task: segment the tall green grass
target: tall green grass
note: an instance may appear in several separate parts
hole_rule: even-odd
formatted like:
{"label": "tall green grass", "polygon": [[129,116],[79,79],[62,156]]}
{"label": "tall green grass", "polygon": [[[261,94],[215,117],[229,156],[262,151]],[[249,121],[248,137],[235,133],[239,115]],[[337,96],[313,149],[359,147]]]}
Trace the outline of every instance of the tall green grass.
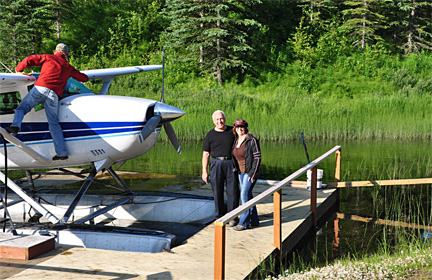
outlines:
{"label": "tall green grass", "polygon": [[[318,139],[383,139],[387,138],[402,139],[430,139],[432,128],[432,96],[428,95],[407,97],[402,95],[366,95],[356,98],[350,98],[334,96],[298,95],[281,85],[273,89],[264,85],[253,88],[246,88],[240,85],[236,85],[196,88],[195,82],[167,89],[166,102],[185,111],[187,115],[172,123],[179,138],[188,140],[201,139],[205,136],[206,132],[213,127],[211,115],[215,110],[221,109],[226,113],[228,125],[236,119],[241,117],[249,122],[251,131],[262,140],[288,140],[297,138],[300,130],[309,138]],[[161,96],[153,95],[147,97],[158,100]]]}
{"label": "tall green grass", "polygon": [[[432,69],[432,58],[426,54],[413,55],[405,59],[390,56],[364,53],[348,57],[342,57],[334,64],[313,69],[300,62],[294,62],[286,66],[283,72],[275,73],[263,73],[258,77],[247,77],[240,85],[234,78],[223,85],[219,85],[209,77],[196,77],[191,73],[185,73],[177,70],[176,65],[167,64],[165,83],[165,102],[186,111],[186,115],[173,123],[177,136],[183,140],[198,140],[203,139],[207,131],[213,127],[211,115],[215,110],[223,110],[227,116],[227,123],[231,124],[236,118],[243,118],[249,122],[251,131],[262,140],[274,140],[281,141],[297,138],[300,131],[304,131],[305,136],[310,139],[432,139],[432,81],[429,74]],[[143,74],[117,77],[110,89],[111,94],[126,95],[160,100],[161,92],[161,72],[149,72]],[[126,66],[137,63],[140,59],[124,56],[121,61],[106,61],[102,64],[106,67]],[[90,68],[97,66],[98,58],[93,58],[83,67]],[[159,63],[156,55],[145,60],[150,63]],[[161,139],[167,139],[164,134]]]}

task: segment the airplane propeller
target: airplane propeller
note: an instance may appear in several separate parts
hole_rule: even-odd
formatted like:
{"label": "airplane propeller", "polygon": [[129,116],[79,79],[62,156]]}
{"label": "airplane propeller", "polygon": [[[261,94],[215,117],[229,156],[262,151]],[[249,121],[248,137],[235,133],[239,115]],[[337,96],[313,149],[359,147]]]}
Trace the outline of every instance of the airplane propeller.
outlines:
{"label": "airplane propeller", "polygon": [[164,81],[165,47],[163,47],[162,79],[162,92],[161,101],[157,102],[153,105],[149,106],[148,110],[154,109],[149,113],[154,115],[148,119],[146,124],[139,135],[139,142],[141,143],[156,129],[159,124],[163,124],[164,129],[170,141],[178,153],[181,154],[182,152],[180,145],[170,121],[174,120],[184,115],[186,113],[179,109],[172,106],[166,104],[164,100]]}
{"label": "airplane propeller", "polygon": [[139,140],[141,144],[156,128],[158,126],[161,119],[161,116],[157,115],[155,115],[148,120],[146,124],[143,128],[139,136]]}
{"label": "airplane propeller", "polygon": [[169,123],[165,123],[164,126],[165,131],[167,134],[169,139],[179,155],[180,153],[181,155],[182,151],[180,145],[173,128],[171,124]]}

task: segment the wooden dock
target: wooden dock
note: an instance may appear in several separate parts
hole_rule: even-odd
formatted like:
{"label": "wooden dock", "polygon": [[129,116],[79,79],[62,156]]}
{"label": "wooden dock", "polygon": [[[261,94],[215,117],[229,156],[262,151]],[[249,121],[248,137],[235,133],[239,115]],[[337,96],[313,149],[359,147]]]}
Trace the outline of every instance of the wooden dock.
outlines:
{"label": "wooden dock", "polygon": [[[189,238],[187,242],[174,248],[168,252],[154,253],[142,253],[82,248],[58,247],[54,250],[32,260],[12,260],[0,259],[0,279],[114,279],[247,279],[256,272],[260,265],[271,257],[276,257],[281,251],[284,256],[297,245],[327,219],[329,214],[337,212],[339,192],[339,188],[367,186],[417,184],[431,184],[431,178],[410,180],[367,181],[357,182],[340,182],[340,146],[337,146],[324,155],[295,172],[280,182],[261,182],[254,187],[254,199],[234,210]],[[257,205],[260,222],[260,227],[238,232],[225,225],[233,218],[252,204]],[[317,164],[334,153],[336,158],[335,183],[328,183],[328,188],[315,192],[317,180]],[[211,186],[207,184],[189,191],[176,187],[161,191],[184,192],[208,196],[212,196]],[[307,170],[312,170],[312,191],[306,190],[306,182],[292,181]],[[385,220],[373,220],[369,218],[337,213],[337,218],[349,218],[354,220],[384,224],[392,224]],[[413,227],[410,223],[401,226]]]}
{"label": "wooden dock", "polygon": [[[81,248],[71,248],[66,251],[49,256],[46,260],[36,263],[26,263],[9,265],[1,260],[1,278],[16,279],[34,279],[35,275],[40,279],[138,279],[244,279],[256,272],[258,266],[272,256],[285,255],[292,249],[307,235],[315,231],[316,227],[329,211],[336,211],[334,207],[338,202],[339,193],[337,189],[326,189],[317,191],[317,165],[330,156],[335,154],[335,181],[340,183],[340,170],[341,146],[335,147],[281,181],[274,184],[257,184],[253,190],[255,198],[227,214],[191,237],[183,244],[173,248],[169,252],[155,253],[141,253]],[[228,222],[254,205],[257,206],[260,223],[259,227],[238,232],[227,226]],[[311,191],[308,191],[305,183],[296,188],[293,181],[308,170],[311,170]],[[212,195],[211,188],[208,184],[194,190],[194,193]]]}
{"label": "wooden dock", "polygon": [[[214,224],[212,223],[186,241],[187,243],[173,248],[170,252],[156,253],[139,253],[81,248],[58,248],[47,256],[42,256],[43,260],[14,262],[13,266],[8,265],[8,260],[0,259],[0,278],[4,279],[7,275],[11,279],[34,279],[35,274],[40,279],[176,279],[214,279]],[[273,239],[273,200],[270,196],[258,204],[258,211],[261,223],[259,227],[238,232],[227,226],[226,230],[225,267],[225,279],[245,279],[264,260],[274,252]],[[312,218],[310,210],[310,200],[311,192],[307,190],[305,186],[287,186],[282,188],[282,232],[283,248],[288,249],[297,243],[312,226]],[[322,213],[334,206],[337,198],[335,189],[319,190],[317,194],[318,213]],[[268,189],[271,185],[257,184],[253,195],[257,195]],[[199,190],[201,194],[212,191],[209,185],[204,185]]]}

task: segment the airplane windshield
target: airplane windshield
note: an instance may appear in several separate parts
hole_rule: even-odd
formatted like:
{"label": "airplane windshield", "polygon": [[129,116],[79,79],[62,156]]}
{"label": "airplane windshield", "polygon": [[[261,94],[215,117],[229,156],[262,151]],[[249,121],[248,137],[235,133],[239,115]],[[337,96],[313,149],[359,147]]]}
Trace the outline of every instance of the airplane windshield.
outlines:
{"label": "airplane windshield", "polygon": [[72,78],[69,78],[67,84],[63,93],[63,98],[67,97],[68,96],[79,94],[89,93],[93,93],[92,91],[83,85],[83,84]]}
{"label": "airplane windshield", "polygon": [[[62,97],[63,98],[73,95],[80,94],[88,94],[86,93],[94,94],[91,90],[86,87],[80,82],[72,78],[69,78],[68,80],[64,91]],[[39,77],[40,73],[34,73],[33,75],[37,78]]]}

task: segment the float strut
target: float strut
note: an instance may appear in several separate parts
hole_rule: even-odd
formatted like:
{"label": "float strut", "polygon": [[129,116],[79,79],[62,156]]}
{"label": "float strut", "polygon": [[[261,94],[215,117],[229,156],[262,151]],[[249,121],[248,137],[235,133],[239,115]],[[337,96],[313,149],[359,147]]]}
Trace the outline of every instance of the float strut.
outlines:
{"label": "float strut", "polygon": [[97,173],[96,169],[92,168],[89,175],[86,179],[76,196],[64,215],[62,219],[62,222],[66,223],[72,214],[76,207],[79,202],[90,186],[94,179]]}

